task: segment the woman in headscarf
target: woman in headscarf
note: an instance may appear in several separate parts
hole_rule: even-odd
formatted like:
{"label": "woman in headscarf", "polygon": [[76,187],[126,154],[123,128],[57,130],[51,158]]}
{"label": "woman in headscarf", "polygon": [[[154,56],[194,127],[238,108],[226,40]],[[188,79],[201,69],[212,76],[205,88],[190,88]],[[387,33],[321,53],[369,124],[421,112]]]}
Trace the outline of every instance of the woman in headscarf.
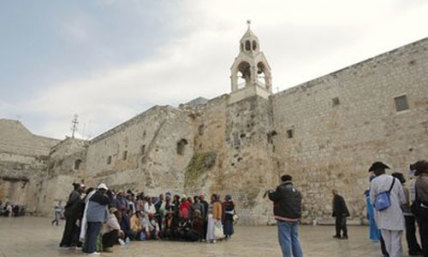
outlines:
{"label": "woman in headscarf", "polygon": [[[206,240],[211,243],[215,243],[217,238],[216,239],[215,230],[215,226],[218,226],[219,221],[221,224],[222,212],[222,208],[221,204],[219,200],[219,196],[216,194],[212,194],[211,199],[211,203],[208,208],[208,222]],[[221,225],[220,228],[221,230]]]}
{"label": "woman in headscarf", "polygon": [[233,223],[233,218],[235,214],[235,205],[230,195],[226,195],[225,197],[225,201],[223,203],[223,212],[224,210],[223,219],[223,228],[226,239],[230,238],[234,232]]}

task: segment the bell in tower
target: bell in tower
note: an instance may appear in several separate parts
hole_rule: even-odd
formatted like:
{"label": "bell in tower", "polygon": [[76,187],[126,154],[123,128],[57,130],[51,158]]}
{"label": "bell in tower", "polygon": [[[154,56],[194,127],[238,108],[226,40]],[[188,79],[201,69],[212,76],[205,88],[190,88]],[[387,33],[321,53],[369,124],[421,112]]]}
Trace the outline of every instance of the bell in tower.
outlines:
{"label": "bell in tower", "polygon": [[[232,94],[236,95],[236,94],[248,96],[255,94],[259,95],[267,99],[272,92],[271,75],[271,69],[264,55],[260,50],[259,40],[255,34],[252,31],[250,27],[251,23],[247,20],[248,28],[246,32],[242,37],[240,41],[240,50],[231,68],[231,86]],[[236,96],[235,98],[241,99],[243,97]]]}

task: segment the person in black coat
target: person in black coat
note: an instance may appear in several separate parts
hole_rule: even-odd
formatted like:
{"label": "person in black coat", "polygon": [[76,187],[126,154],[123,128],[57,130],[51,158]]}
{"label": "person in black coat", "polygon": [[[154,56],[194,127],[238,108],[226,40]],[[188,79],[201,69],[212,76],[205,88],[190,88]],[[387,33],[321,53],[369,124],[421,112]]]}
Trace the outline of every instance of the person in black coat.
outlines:
{"label": "person in black coat", "polygon": [[75,245],[75,241],[73,236],[78,229],[76,222],[77,218],[72,214],[73,207],[79,204],[81,198],[81,194],[84,189],[79,183],[73,183],[74,190],[70,194],[67,202],[64,208],[64,214],[66,222],[61,242],[60,243],[60,247],[64,248],[68,248]]}
{"label": "person in black coat", "polygon": [[[336,228],[336,235],[332,236],[335,238],[342,239],[348,239],[348,235],[347,231],[346,220],[350,215],[344,199],[343,197],[338,194],[337,190],[332,190],[333,196],[333,212],[332,216],[337,218],[335,224]],[[341,232],[342,230],[343,234],[341,236]]]}

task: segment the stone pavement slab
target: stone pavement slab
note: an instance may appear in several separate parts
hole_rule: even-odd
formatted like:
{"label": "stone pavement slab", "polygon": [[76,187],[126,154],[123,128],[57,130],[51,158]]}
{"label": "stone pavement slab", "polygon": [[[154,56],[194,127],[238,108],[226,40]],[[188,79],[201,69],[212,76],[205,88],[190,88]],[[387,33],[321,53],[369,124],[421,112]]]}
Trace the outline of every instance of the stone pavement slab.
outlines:
{"label": "stone pavement slab", "polygon": [[[257,227],[237,226],[235,234],[231,240],[212,244],[196,242],[192,243],[184,242],[156,241],[132,242],[127,246],[115,246],[112,253],[102,253],[101,256],[150,257],[218,257],[222,256],[235,257],[254,257],[281,256],[280,249],[278,243],[276,226],[261,226]],[[60,226],[51,226],[49,219],[37,217],[20,217],[16,218],[0,218],[0,257],[42,257],[65,256],[87,256],[81,252],[74,250],[62,250],[58,246],[63,230],[64,220]],[[301,240],[305,257],[381,257],[379,243],[373,243],[368,238],[368,227],[360,226],[349,226],[350,240],[333,240],[334,226],[300,226],[300,232]],[[403,247],[407,247],[403,241]]]}

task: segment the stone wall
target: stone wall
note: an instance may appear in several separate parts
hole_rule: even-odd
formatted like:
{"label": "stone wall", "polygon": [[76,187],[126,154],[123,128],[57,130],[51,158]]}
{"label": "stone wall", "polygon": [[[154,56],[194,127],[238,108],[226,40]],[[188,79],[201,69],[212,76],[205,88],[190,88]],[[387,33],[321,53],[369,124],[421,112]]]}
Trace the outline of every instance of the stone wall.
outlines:
{"label": "stone wall", "polygon": [[272,208],[271,203],[262,197],[265,189],[273,187],[277,173],[273,172],[271,157],[271,147],[267,138],[272,126],[270,102],[260,96],[255,96],[236,102],[230,103],[228,94],[209,101],[205,106],[197,109],[197,117],[194,124],[198,129],[195,135],[195,155],[193,161],[185,171],[186,178],[185,185],[185,190],[187,194],[203,193],[207,195],[214,193],[220,194],[222,198],[229,193],[236,202],[241,218],[241,222],[248,224],[261,224],[266,223]]}
{"label": "stone wall", "polygon": [[[139,192],[143,191],[152,194],[169,191],[173,191],[179,193],[183,193],[184,176],[183,172],[193,155],[193,137],[194,131],[188,113],[172,107],[155,107],[130,121],[121,125],[120,129],[114,129],[92,140],[89,145],[88,150],[85,176],[88,182],[95,184],[103,181],[113,188],[122,190],[129,189]],[[177,148],[180,141],[182,145],[182,150],[179,154]]]}
{"label": "stone wall", "polygon": [[73,188],[72,183],[83,183],[85,179],[86,157],[88,142],[86,141],[73,138],[67,138],[51,148],[47,167],[47,171],[42,174],[43,178],[43,183],[41,187],[41,191],[38,194],[38,205],[37,212],[44,215],[51,214],[53,206],[55,206],[59,201],[63,201],[63,206],[67,200],[69,195]]}
{"label": "stone wall", "polygon": [[[365,205],[363,193],[368,187],[368,168],[373,161],[380,160],[390,164],[393,171],[406,172],[409,164],[419,159],[425,159],[428,155],[428,49],[428,40],[423,40],[319,78],[272,96],[274,129],[279,134],[275,137],[274,142],[281,170],[292,174],[303,193],[305,210],[304,215],[308,220],[327,218],[331,213],[331,189],[336,188],[346,199],[352,216],[358,219],[365,216]],[[397,112],[393,98],[406,94],[410,110]],[[293,137],[289,139],[286,132],[293,129]],[[338,98],[338,104],[333,102],[333,98]]]}
{"label": "stone wall", "polygon": [[47,166],[49,158],[49,152],[51,147],[59,142],[60,140],[34,135],[18,121],[5,119],[0,119],[0,200],[8,201],[14,204],[24,205],[28,212],[37,212],[38,198],[42,189],[42,183],[47,171]]}

